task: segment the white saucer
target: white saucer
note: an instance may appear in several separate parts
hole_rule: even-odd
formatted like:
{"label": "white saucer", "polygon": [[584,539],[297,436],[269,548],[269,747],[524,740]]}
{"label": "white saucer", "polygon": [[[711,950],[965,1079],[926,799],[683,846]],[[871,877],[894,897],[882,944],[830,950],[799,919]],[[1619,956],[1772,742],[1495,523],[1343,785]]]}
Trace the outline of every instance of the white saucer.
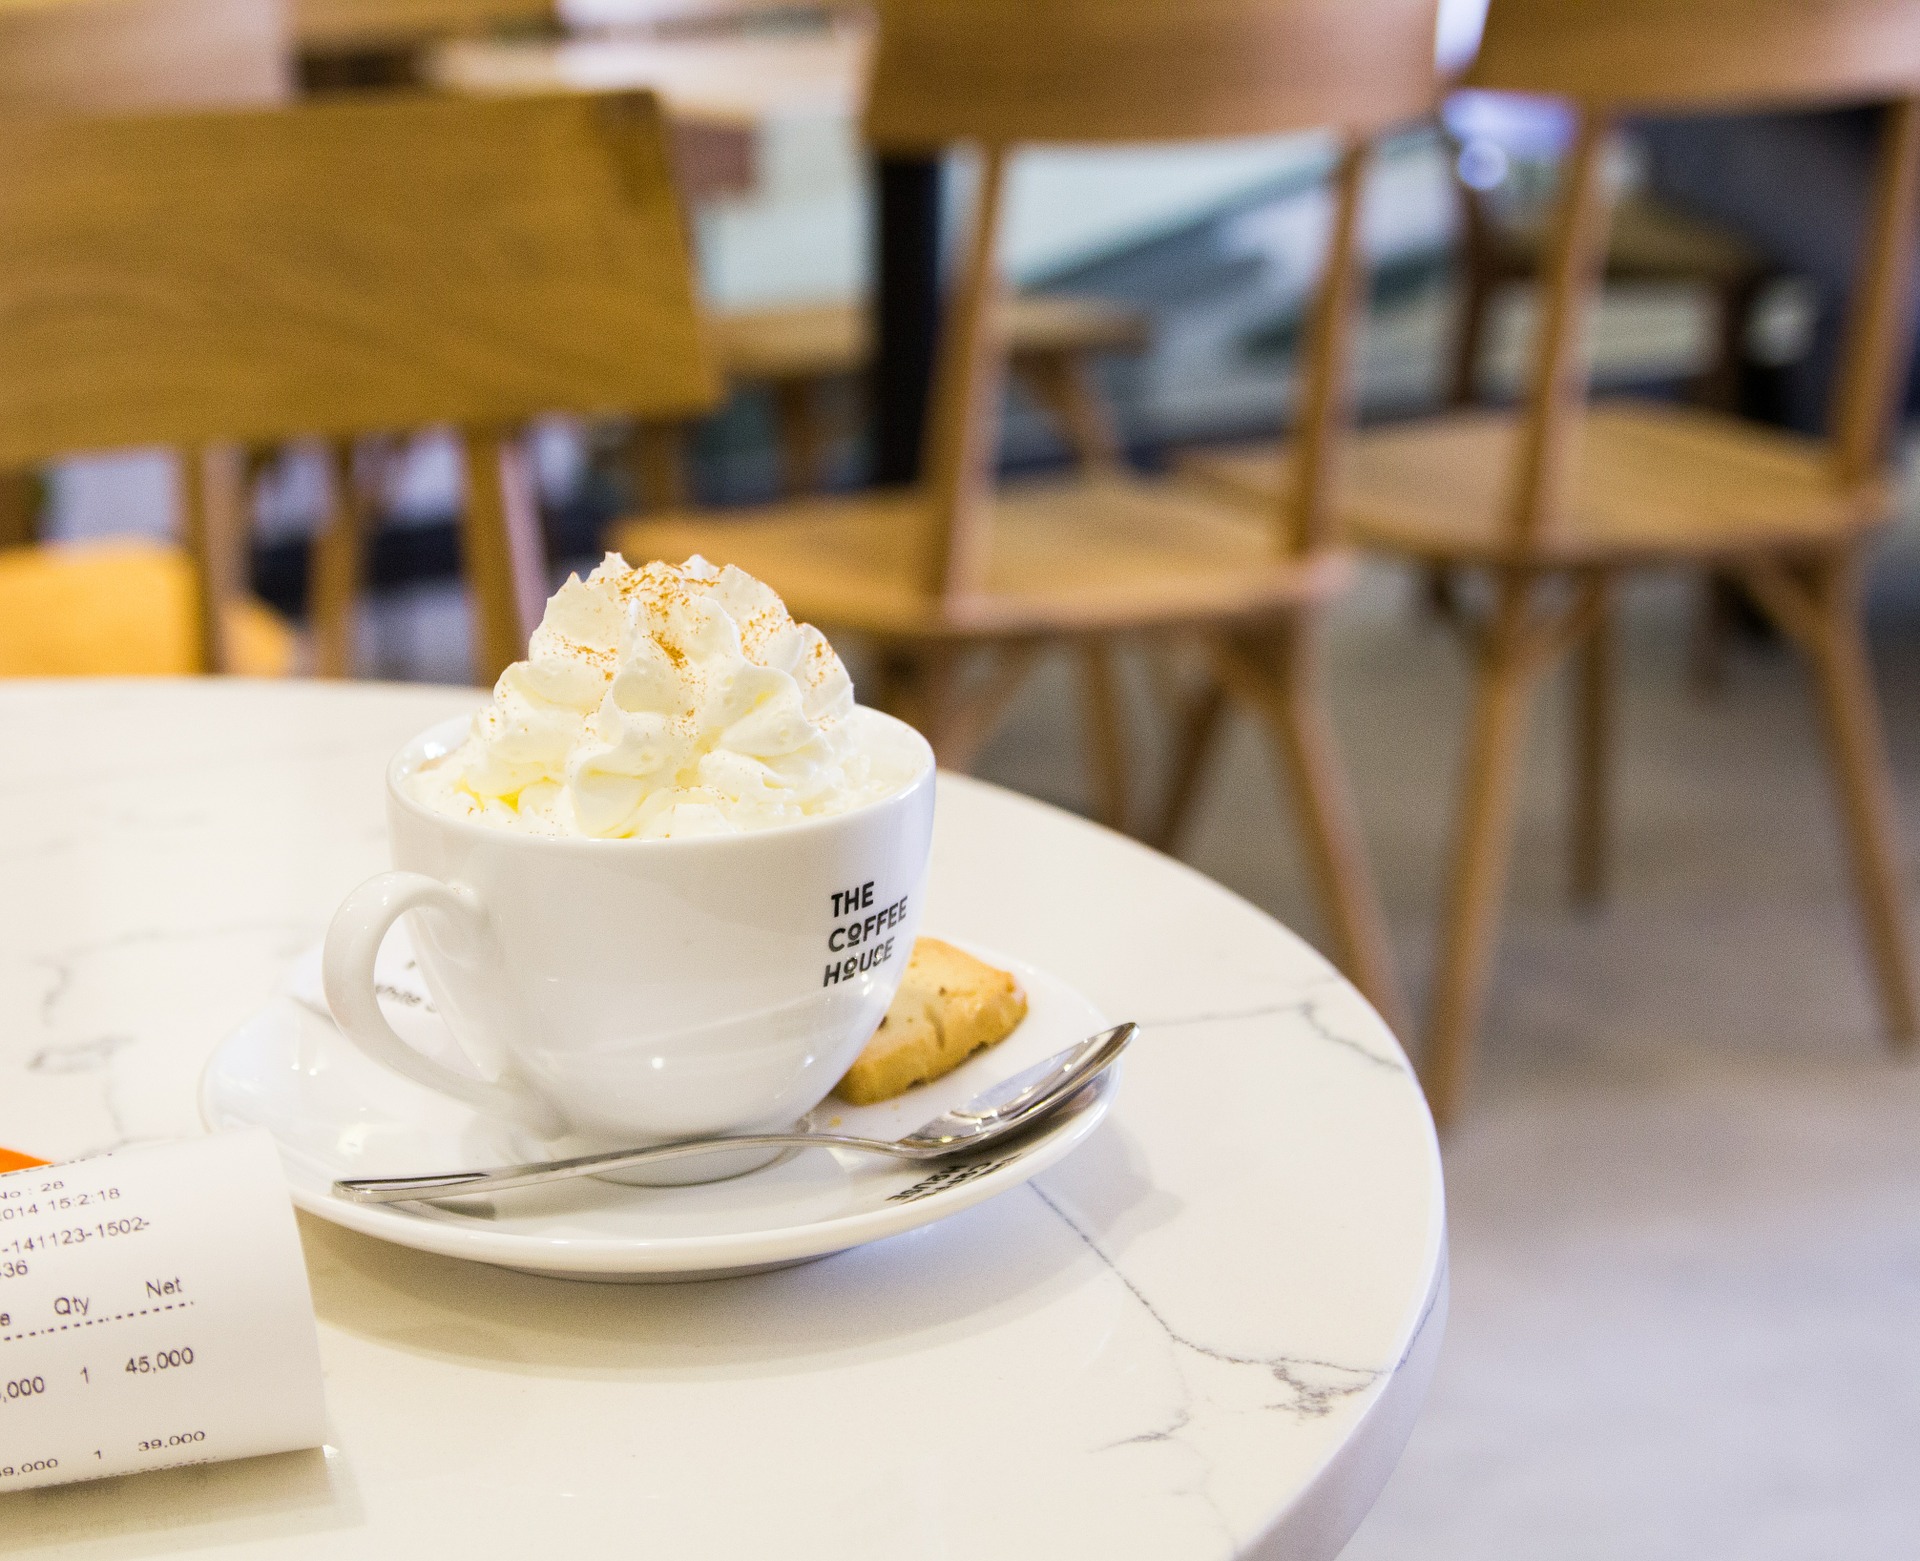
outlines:
{"label": "white saucer", "polygon": [[[806,1261],[929,1224],[1022,1183],[1065,1156],[1103,1120],[1118,1084],[1117,1068],[1078,1106],[995,1158],[937,1169],[839,1151],[807,1150],[734,1180],[671,1188],[622,1187],[588,1179],[449,1204],[364,1206],[337,1199],[328,1190],[334,1180],[510,1163],[530,1157],[523,1133],[382,1069],[342,1037],[318,1000],[317,949],[297,963],[283,992],[216,1050],[202,1077],[199,1109],[209,1129],[262,1126],[276,1138],[296,1206],[349,1229],[419,1250],[557,1277],[617,1282],[694,1280],[751,1272]],[[976,947],[977,955],[1016,974],[1029,996],[1029,1015],[1010,1037],[946,1077],[879,1105],[853,1108],[829,1096],[809,1125],[891,1139],[1109,1024],[1092,1003],[1065,983],[1021,961]],[[403,929],[395,929],[382,958],[383,1005],[408,1042],[445,1053],[449,1038],[411,974]]]}

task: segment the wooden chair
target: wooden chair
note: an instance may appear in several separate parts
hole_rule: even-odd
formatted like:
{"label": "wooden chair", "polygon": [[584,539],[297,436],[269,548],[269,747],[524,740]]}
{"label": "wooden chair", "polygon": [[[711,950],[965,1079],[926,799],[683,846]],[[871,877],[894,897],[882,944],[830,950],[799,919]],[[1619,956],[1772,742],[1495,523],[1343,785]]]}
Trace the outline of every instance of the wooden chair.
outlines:
{"label": "wooden chair", "polygon": [[[1869,538],[1893,511],[1887,448],[1895,397],[1911,352],[1915,225],[1920,215],[1920,13],[1917,0],[1834,0],[1813,14],[1792,0],[1495,0],[1472,85],[1563,95],[1578,104],[1578,134],[1557,199],[1531,389],[1519,413],[1471,411],[1361,434],[1352,443],[1338,510],[1356,539],[1432,566],[1477,568],[1492,577],[1495,605],[1474,636],[1477,688],[1426,1054],[1428,1095],[1443,1119],[1457,1108],[1483,1003],[1504,892],[1517,767],[1532,693],[1569,651],[1580,655],[1573,849],[1576,881],[1597,893],[1603,881],[1608,815],[1605,775],[1613,737],[1605,605],[1619,575],[1642,567],[1711,565],[1731,571],[1810,662],[1823,714],[1868,944],[1889,1036],[1904,1046],[1915,1039],[1916,1010],[1892,792],[1863,633],[1861,598]],[[1712,111],[1752,102],[1805,103],[1894,98],[1831,431],[1824,441],[1800,438],[1697,408],[1614,400],[1587,408],[1582,326],[1606,249],[1604,154],[1613,122],[1626,111]],[[1261,475],[1247,465],[1224,475],[1246,496],[1262,491]]]}
{"label": "wooden chair", "polygon": [[[766,388],[773,397],[784,490],[789,494],[819,491],[832,436],[820,405],[827,386],[865,372],[872,356],[870,312],[864,304],[851,302],[716,314],[712,320],[716,351],[724,378],[735,388]],[[1150,326],[1142,310],[1096,298],[1067,294],[1017,294],[1007,299],[1005,323],[1009,372],[1054,425],[1077,463],[1085,470],[1116,468],[1125,458],[1120,434],[1094,374],[1095,360],[1102,355],[1141,352],[1149,344]],[[634,467],[635,492],[651,509],[681,506],[687,501],[685,428],[658,424],[638,431]]]}
{"label": "wooden chair", "polygon": [[[1110,817],[1122,817],[1128,779],[1120,708],[1102,647],[1114,634],[1201,634],[1229,685],[1264,719],[1293,784],[1337,959],[1380,1007],[1398,1013],[1391,958],[1317,684],[1318,613],[1348,576],[1330,536],[1327,477],[1343,424],[1342,382],[1355,288],[1357,212],[1370,135],[1431,109],[1435,94],[1432,0],[1102,0],[978,0],[934,6],[903,0],[883,6],[868,133],[881,148],[921,153],[965,141],[979,147],[982,183],[937,366],[925,477],[914,489],[798,502],[744,516],[683,515],[622,525],[615,538],[631,557],[679,557],[696,550],[767,579],[803,618],[868,637],[883,654],[879,700],[913,715],[948,766],[964,766],[1041,648],[1066,647],[1081,656],[1089,742]],[[1171,484],[1112,471],[994,491],[995,449],[1005,333],[996,251],[1008,159],[1016,143],[1245,135],[1322,125],[1341,130],[1339,211],[1319,303],[1298,489],[1261,518]],[[969,683],[964,660],[986,664]],[[1193,719],[1218,721],[1217,702]]]}
{"label": "wooden chair", "polygon": [[[273,111],[122,119],[14,121],[0,126],[10,174],[0,185],[0,463],[22,465],[72,450],[146,444],[192,446],[184,508],[202,570],[198,614],[202,666],[221,667],[222,604],[237,595],[244,515],[236,441],[259,444],[317,435],[332,440],[339,469],[352,436],[453,423],[466,435],[466,566],[477,604],[476,675],[487,682],[520,653],[547,591],[537,516],[516,426],[539,413],[683,415],[710,403],[713,392],[659,113],[649,95],[481,100],[423,98],[332,102]],[[362,521],[342,468],[317,560],[321,641],[344,663]]]}

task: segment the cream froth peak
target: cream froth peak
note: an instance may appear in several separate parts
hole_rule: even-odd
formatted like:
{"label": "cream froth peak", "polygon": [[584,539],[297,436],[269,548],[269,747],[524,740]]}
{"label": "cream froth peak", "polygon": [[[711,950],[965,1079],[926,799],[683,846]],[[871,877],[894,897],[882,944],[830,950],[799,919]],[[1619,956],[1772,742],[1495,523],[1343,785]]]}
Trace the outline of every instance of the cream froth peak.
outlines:
{"label": "cream froth peak", "polygon": [[655,562],[636,569],[611,552],[585,580],[573,575],[549,601],[526,660],[507,668],[461,746],[421,768],[411,783],[415,799],[439,813],[541,834],[650,839],[740,832],[846,811],[905,783],[856,739],[853,685],[839,657],[817,628],[794,621],[775,591],[735,566],[716,567],[697,555],[678,565]]}

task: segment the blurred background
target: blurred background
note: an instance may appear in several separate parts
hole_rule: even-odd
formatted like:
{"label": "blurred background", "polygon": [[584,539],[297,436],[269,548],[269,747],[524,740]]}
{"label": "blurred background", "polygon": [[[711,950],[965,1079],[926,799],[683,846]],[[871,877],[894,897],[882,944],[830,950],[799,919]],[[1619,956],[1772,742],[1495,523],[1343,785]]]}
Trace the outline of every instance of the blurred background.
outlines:
{"label": "blurred background", "polygon": [[[1485,1007],[1472,1095],[1445,1142],[1453,1220],[1453,1319],[1438,1382],[1402,1467],[1349,1553],[1357,1558],[1909,1556],[1920,1508],[1909,1466],[1919,1441],[1920,1075],[1883,1046],[1806,668],[1769,616],[1727,575],[1693,567],[1622,576],[1613,597],[1611,856],[1605,894],[1569,893],[1568,806],[1581,726],[1577,665],[1547,678],[1519,774],[1507,917]],[[902,475],[899,421],[864,302],[883,281],[882,200],[935,208],[928,232],[955,231],[977,188],[968,157],[888,171],[863,146],[861,116],[872,21],[858,9],[721,0],[221,0],[78,0],[0,7],[0,105],[16,115],[654,87],[669,106],[698,282],[728,385],[716,411],[667,423],[555,414],[524,431],[549,584],[596,561],[616,518],[691,505],[725,508]],[[1069,472],[1092,457],[1153,474],[1294,425],[1335,206],[1330,138],[1312,133],[1199,144],[1018,152],[1000,257],[1031,316],[1017,340],[998,463],[1009,481]],[[1879,110],[1854,105],[1678,118],[1625,114],[1601,159],[1615,218],[1589,326],[1591,385],[1808,435],[1828,418],[1871,196]],[[1360,424],[1387,428],[1470,403],[1513,407],[1532,383],[1556,199],[1578,125],[1565,102],[1467,89],[1379,142],[1361,203],[1362,300],[1350,390]],[[1482,601],[1473,582],[1401,559],[1371,556],[1327,617],[1325,690],[1412,1009],[1428,1009],[1476,662],[1454,622]],[[349,462],[366,535],[334,670],[380,679],[470,682],[477,659],[459,535],[468,472],[454,431],[424,427],[358,440]],[[1144,834],[1177,760],[1168,698],[1203,677],[1203,652],[1120,640],[1112,659],[1133,794],[1117,803],[1085,765],[1074,660],[1042,658],[969,757],[976,774]],[[1912,821],[1920,818],[1920,499],[1903,336],[1889,459],[1894,518],[1874,539],[1863,610],[1898,819],[1899,898],[1911,902]],[[1184,858],[1317,941],[1320,915],[1257,721],[1229,710],[1179,844]],[[9,550],[182,534],[180,455],[140,447],[20,463],[3,477]],[[328,523],[337,469],[327,444],[294,440],[247,451],[242,583],[286,631],[284,663],[312,670],[317,535]],[[1449,7],[1440,52],[1457,67],[1472,59],[1483,6]],[[843,647],[861,682],[882,674],[856,637]]]}

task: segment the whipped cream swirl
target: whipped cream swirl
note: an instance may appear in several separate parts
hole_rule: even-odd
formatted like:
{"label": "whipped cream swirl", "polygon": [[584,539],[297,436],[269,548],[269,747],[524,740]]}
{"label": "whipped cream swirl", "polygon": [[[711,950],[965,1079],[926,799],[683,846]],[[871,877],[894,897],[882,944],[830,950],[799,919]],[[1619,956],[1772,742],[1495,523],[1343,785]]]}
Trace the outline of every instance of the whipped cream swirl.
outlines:
{"label": "whipped cream swirl", "polygon": [[737,567],[716,568],[698,555],[677,566],[657,562],[633,569],[615,552],[583,581],[575,574],[551,598],[524,660],[506,669],[462,746],[416,772],[415,798],[440,813],[539,834],[649,839],[741,832],[847,810],[897,788],[907,777],[890,773],[855,739],[853,685],[837,654],[817,629],[792,619],[776,592]]}

